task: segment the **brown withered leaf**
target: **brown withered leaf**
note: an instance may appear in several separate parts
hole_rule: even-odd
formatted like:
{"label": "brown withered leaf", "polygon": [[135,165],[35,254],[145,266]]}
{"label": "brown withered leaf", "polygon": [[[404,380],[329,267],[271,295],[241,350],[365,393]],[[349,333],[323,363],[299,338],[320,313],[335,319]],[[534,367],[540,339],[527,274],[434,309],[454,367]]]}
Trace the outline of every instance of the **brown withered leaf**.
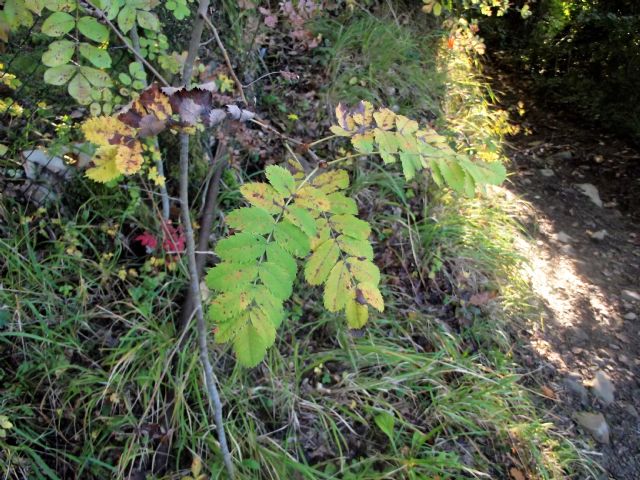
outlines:
{"label": "brown withered leaf", "polygon": [[156,135],[165,129],[170,118],[173,112],[167,96],[161,92],[157,84],[155,82],[143,91],[137,99],[127,105],[117,114],[117,118],[122,122],[134,128],[139,129],[138,136],[143,137],[152,136]]}
{"label": "brown withered leaf", "polygon": [[471,305],[478,306],[482,306],[487,304],[491,300],[496,297],[497,293],[493,291],[486,291],[482,292],[476,293],[470,297],[469,302]]}

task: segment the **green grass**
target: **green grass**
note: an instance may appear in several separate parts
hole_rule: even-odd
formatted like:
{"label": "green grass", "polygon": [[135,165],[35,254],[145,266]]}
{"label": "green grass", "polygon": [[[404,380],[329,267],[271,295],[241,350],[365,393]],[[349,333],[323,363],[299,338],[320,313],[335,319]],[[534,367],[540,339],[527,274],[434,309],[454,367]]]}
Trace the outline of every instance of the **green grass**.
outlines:
{"label": "green grass", "polygon": [[436,39],[440,34],[436,31],[418,27],[417,21],[412,27],[402,27],[390,20],[384,20],[367,14],[347,20],[322,20],[317,22],[316,28],[327,40],[327,46],[320,50],[327,56],[330,82],[326,90],[328,101],[333,104],[339,102],[354,103],[360,100],[368,100],[376,104],[399,108],[400,112],[408,115],[417,114],[431,116],[438,115],[440,108],[439,99],[443,92],[443,77],[436,67]]}

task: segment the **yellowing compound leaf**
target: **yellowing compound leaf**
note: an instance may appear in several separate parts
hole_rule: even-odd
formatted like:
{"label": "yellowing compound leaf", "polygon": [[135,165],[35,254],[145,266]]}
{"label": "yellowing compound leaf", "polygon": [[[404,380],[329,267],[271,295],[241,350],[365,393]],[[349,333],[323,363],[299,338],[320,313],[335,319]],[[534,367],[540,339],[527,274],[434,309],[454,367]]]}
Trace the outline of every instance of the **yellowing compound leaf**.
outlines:
{"label": "yellowing compound leaf", "polygon": [[405,135],[414,133],[418,130],[419,126],[418,122],[412,120],[405,116],[401,115],[396,115],[396,129],[400,134]]}
{"label": "yellowing compound leaf", "polygon": [[371,103],[367,101],[360,101],[353,110],[351,114],[354,122],[359,126],[366,127],[371,125],[373,120],[373,107]]}
{"label": "yellowing compound leaf", "polygon": [[85,176],[96,182],[105,183],[118,178],[121,174],[116,165],[115,159],[116,155],[117,147],[113,146],[103,146],[97,150],[92,160],[95,166],[87,169],[85,173]]}
{"label": "yellowing compound leaf", "polygon": [[274,188],[267,184],[263,183],[248,183],[241,186],[240,190],[244,198],[252,205],[263,209],[272,214],[280,213],[284,205],[284,199]]}
{"label": "yellowing compound leaf", "polygon": [[350,298],[353,298],[354,292],[353,286],[351,282],[351,276],[346,266],[343,261],[338,261],[331,271],[325,284],[324,297],[324,307],[331,312],[337,312],[343,309]]}
{"label": "yellowing compound leaf", "polygon": [[102,116],[87,119],[82,125],[81,129],[86,139],[90,142],[100,146],[105,146],[110,145],[110,141],[117,135],[123,137],[133,137],[135,134],[135,130],[114,117],[108,116]]}
{"label": "yellowing compound leaf", "polygon": [[328,239],[319,246],[306,262],[304,273],[305,273],[305,278],[310,285],[320,285],[326,280],[331,270],[338,260],[340,253],[339,247],[334,239]]}
{"label": "yellowing compound leaf", "polygon": [[387,108],[381,108],[372,114],[378,127],[383,130],[389,130],[393,128],[395,123],[396,115],[393,111]]}
{"label": "yellowing compound leaf", "polygon": [[325,194],[329,194],[336,191],[346,189],[349,185],[349,177],[347,171],[340,169],[335,170],[331,170],[323,173],[315,177],[311,180],[311,185],[317,188]]}
{"label": "yellowing compound leaf", "polygon": [[325,193],[318,189],[310,185],[306,185],[297,191],[294,196],[296,204],[311,210],[323,211],[327,211],[330,209],[331,205]]}
{"label": "yellowing compound leaf", "polygon": [[355,135],[351,138],[351,142],[354,148],[359,152],[365,154],[371,154],[374,150],[374,136],[372,132],[368,132],[364,133],[359,133]]}
{"label": "yellowing compound leaf", "polygon": [[371,260],[373,259],[373,249],[370,243],[366,240],[358,239],[343,235],[339,235],[336,240],[341,250],[349,255],[360,257]]}
{"label": "yellowing compound leaf", "polygon": [[329,212],[335,214],[347,214],[356,215],[358,212],[357,204],[352,198],[346,197],[343,193],[339,192],[330,193],[327,198],[329,199],[331,206]]}
{"label": "yellowing compound leaf", "polygon": [[381,312],[384,310],[384,302],[381,294],[377,287],[371,283],[363,282],[364,283],[359,283],[355,291],[355,297],[356,301],[362,305],[368,304]]}
{"label": "yellowing compound leaf", "polygon": [[142,154],[142,149],[141,145],[137,140],[128,145],[117,145],[115,161],[117,167],[120,172],[126,175],[131,175],[138,172],[141,168],[144,161]]}
{"label": "yellowing compound leaf", "polygon": [[340,215],[333,215],[330,220],[330,225],[337,231],[347,236],[362,240],[366,240],[371,233],[371,228],[367,222],[357,218],[353,215],[342,214]]}
{"label": "yellowing compound leaf", "polygon": [[346,262],[353,277],[359,282],[367,282],[377,286],[380,279],[380,272],[378,267],[370,260],[353,257],[348,257]]}
{"label": "yellowing compound leaf", "polygon": [[363,327],[367,323],[368,319],[368,307],[357,302],[354,298],[348,299],[345,307],[345,311],[347,322],[348,327],[351,329],[358,329]]}

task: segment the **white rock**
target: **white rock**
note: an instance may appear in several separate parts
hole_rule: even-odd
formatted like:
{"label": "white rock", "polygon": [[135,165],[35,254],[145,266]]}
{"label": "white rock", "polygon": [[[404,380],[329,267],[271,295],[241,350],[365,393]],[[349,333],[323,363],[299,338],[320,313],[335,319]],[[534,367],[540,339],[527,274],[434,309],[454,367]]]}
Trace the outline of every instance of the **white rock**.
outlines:
{"label": "white rock", "polygon": [[624,289],[626,290],[622,290],[621,295],[624,300],[636,302],[640,302],[640,293],[639,293],[635,291]]}
{"label": "white rock", "polygon": [[551,169],[543,168],[545,169],[540,169],[539,172],[542,176],[547,177],[551,177],[555,175],[554,171]]}
{"label": "white rock", "polygon": [[563,243],[569,243],[573,242],[573,238],[564,232],[562,231],[561,231],[554,235],[555,239]]}
{"label": "white rock", "polygon": [[628,312],[624,315],[624,319],[629,320],[635,320],[637,319],[637,315],[633,312]]}
{"label": "white rock", "polygon": [[574,414],[575,421],[581,426],[599,442],[605,444],[609,444],[609,428],[604,416],[600,413],[578,412]]}
{"label": "white rock", "polygon": [[614,394],[615,388],[613,384],[604,371],[598,370],[592,383],[593,392],[606,406],[614,402]]}
{"label": "white rock", "polygon": [[596,205],[599,207],[603,207],[603,203],[600,197],[597,188],[593,184],[587,183],[579,184],[576,185],[582,192],[585,195]]}
{"label": "white rock", "polygon": [[595,240],[600,241],[602,241],[608,234],[608,232],[604,229],[602,230],[598,230],[600,231],[590,233],[590,237]]}

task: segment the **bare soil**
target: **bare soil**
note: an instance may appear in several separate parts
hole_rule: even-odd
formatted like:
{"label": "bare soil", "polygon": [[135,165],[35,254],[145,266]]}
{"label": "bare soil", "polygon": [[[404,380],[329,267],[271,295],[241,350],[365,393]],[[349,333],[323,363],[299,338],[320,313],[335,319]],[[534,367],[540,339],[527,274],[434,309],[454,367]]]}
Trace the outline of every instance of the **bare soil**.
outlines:
{"label": "bare soil", "polygon": [[[520,132],[508,140],[512,175],[506,188],[531,203],[522,213],[524,222],[535,240],[522,249],[531,261],[530,277],[535,292],[542,302],[545,314],[542,323],[522,331],[525,348],[519,355],[527,373],[534,372],[533,377],[543,396],[544,404],[555,424],[603,468],[603,479],[634,480],[640,478],[640,320],[640,303],[633,298],[640,293],[640,153],[634,146],[549,105],[543,105],[544,99],[533,99],[526,81],[514,74],[494,73],[494,88],[502,94],[504,106],[519,123]],[[579,412],[602,413],[608,426],[610,439],[597,441],[575,418]],[[609,404],[597,395],[607,389],[591,384],[598,371],[612,381],[614,401]],[[584,183],[594,186],[602,202],[601,207],[583,193]]]}

